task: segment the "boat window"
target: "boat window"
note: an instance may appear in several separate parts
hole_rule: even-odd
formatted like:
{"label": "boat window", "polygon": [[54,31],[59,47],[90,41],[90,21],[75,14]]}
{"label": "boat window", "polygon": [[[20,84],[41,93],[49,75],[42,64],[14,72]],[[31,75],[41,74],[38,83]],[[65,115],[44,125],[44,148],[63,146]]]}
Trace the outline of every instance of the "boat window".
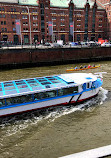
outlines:
{"label": "boat window", "polygon": [[21,85],[16,86],[20,89],[21,88],[25,88],[29,87],[25,84]]}
{"label": "boat window", "polygon": [[58,91],[58,94],[59,96],[64,95],[72,94],[73,93],[77,93],[78,91],[78,87],[70,87],[68,88],[59,89]]}
{"label": "boat window", "polygon": [[10,86],[14,86],[13,82],[4,82],[4,87]]}
{"label": "boat window", "polygon": [[20,96],[8,98],[6,98],[6,101],[7,105],[11,105],[16,104],[24,103],[33,101],[32,95],[30,94],[28,95]]}
{"label": "boat window", "polygon": [[58,96],[60,96],[64,95],[63,91],[64,93],[64,89],[59,89],[58,92]]}
{"label": "boat window", "polygon": [[16,90],[10,90],[8,91],[9,90],[5,91],[5,93],[6,95],[18,93],[17,92]]}
{"label": "boat window", "polygon": [[36,83],[29,83],[30,87],[40,86],[39,85],[36,81]]}
{"label": "boat window", "polygon": [[50,82],[55,83],[61,83],[61,81],[57,80],[53,80]]}
{"label": "boat window", "polygon": [[15,89],[15,86],[8,86],[3,88],[6,90],[11,90]]}
{"label": "boat window", "polygon": [[27,84],[22,80],[18,81],[15,81],[16,85]]}
{"label": "boat window", "polygon": [[57,95],[57,91],[50,91],[46,92],[46,94],[48,98],[52,97],[56,97]]}
{"label": "boat window", "polygon": [[50,82],[41,82],[42,85],[52,84]]}
{"label": "boat window", "polygon": [[39,86],[35,87],[32,87],[32,89],[33,91],[38,90],[44,89],[41,87],[43,86]]}
{"label": "boat window", "polygon": [[40,100],[41,98],[41,94],[39,93],[35,93],[34,96],[34,100]]}
{"label": "boat window", "polygon": [[35,83],[37,82],[33,79],[25,80],[29,83]]}
{"label": "boat window", "polygon": [[49,80],[58,80],[56,78],[52,77],[45,77]]}
{"label": "boat window", "polygon": [[0,107],[5,106],[5,100],[4,99],[0,99]]}
{"label": "boat window", "polygon": [[48,81],[44,78],[38,78],[36,79],[40,82]]}
{"label": "boat window", "polygon": [[88,82],[87,85],[87,89],[91,88],[91,82]]}
{"label": "boat window", "polygon": [[38,100],[47,98],[56,97],[57,95],[57,91],[46,91],[48,92],[43,92],[34,94],[34,100]]}
{"label": "boat window", "polygon": [[86,84],[85,82],[82,86],[83,90],[86,90]]}

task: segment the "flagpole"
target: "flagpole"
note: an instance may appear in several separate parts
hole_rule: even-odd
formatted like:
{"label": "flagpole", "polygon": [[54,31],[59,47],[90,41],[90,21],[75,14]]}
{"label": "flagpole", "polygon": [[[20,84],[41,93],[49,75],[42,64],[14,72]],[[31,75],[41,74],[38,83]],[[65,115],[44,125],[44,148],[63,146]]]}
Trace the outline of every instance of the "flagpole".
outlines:
{"label": "flagpole", "polygon": [[21,26],[21,20],[20,22],[20,31],[21,43],[21,47],[22,45],[22,37]]}
{"label": "flagpole", "polygon": [[53,42],[53,20],[52,22],[52,44]]}
{"label": "flagpole", "polygon": [[74,20],[73,22],[73,43],[74,41]]}
{"label": "flagpole", "polygon": [[30,16],[29,7],[27,5],[26,7],[28,11],[29,21],[30,33],[30,45],[32,45],[32,41],[31,32],[31,23]]}

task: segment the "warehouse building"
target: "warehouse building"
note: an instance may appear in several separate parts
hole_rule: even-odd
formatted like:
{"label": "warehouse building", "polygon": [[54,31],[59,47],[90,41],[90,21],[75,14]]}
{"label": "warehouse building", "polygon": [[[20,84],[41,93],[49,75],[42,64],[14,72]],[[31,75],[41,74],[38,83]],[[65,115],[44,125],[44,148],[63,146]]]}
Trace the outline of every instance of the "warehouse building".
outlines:
{"label": "warehouse building", "polygon": [[46,42],[54,42],[58,40],[63,40],[64,42],[65,43],[69,41],[81,41],[92,40],[94,41],[99,39],[97,38],[101,38],[105,39],[109,37],[107,33],[107,20],[106,11],[104,7],[99,3],[98,4],[96,0],[0,0],[0,40],[3,41],[8,41],[14,44],[31,44],[39,42],[41,43]]}

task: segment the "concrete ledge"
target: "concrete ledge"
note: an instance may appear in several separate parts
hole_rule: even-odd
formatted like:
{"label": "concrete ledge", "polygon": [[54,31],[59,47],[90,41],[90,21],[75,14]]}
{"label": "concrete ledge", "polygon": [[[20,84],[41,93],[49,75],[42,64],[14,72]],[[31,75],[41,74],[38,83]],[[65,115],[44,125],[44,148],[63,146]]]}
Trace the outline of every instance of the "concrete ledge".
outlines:
{"label": "concrete ledge", "polygon": [[111,155],[111,145],[109,145],[107,146],[101,147],[94,149],[89,150],[77,153],[70,155],[65,156],[63,157],[59,157],[62,158],[98,158],[102,157],[109,156]]}

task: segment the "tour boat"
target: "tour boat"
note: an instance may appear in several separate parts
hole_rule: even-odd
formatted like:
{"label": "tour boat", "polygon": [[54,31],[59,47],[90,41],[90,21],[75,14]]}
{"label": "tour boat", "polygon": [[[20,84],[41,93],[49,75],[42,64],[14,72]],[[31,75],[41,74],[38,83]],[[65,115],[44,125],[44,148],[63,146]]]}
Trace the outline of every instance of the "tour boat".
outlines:
{"label": "tour boat", "polygon": [[101,77],[96,74],[88,73],[68,73],[70,74],[65,74],[55,75],[51,76],[39,77],[24,79],[0,82],[0,116],[10,115],[13,114],[40,109],[49,107],[54,106],[72,104],[86,100],[97,95],[101,86],[103,82]]}

